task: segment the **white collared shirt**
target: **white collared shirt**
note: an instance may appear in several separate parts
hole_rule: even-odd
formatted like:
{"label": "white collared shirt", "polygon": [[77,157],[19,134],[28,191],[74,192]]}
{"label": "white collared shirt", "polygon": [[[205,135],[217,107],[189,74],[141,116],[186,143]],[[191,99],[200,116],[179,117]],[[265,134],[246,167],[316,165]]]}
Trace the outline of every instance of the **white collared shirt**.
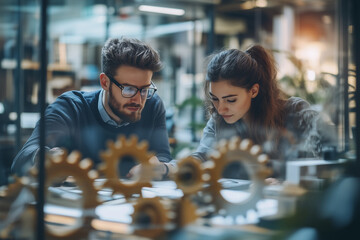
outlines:
{"label": "white collared shirt", "polygon": [[104,90],[102,89],[99,96],[98,103],[98,110],[102,119],[105,123],[119,128],[120,127],[126,126],[130,123],[128,122],[123,122],[120,124],[113,120],[106,111],[102,101],[104,93]]}

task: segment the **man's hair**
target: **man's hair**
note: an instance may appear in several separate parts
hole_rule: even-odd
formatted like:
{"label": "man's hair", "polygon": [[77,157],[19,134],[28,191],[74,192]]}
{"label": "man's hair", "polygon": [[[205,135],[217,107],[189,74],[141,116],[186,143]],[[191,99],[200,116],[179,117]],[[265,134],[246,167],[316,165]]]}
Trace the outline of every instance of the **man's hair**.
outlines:
{"label": "man's hair", "polygon": [[153,72],[157,72],[161,70],[162,66],[158,52],[151,47],[147,44],[136,39],[127,38],[121,37],[123,38],[117,38],[109,39],[105,44],[102,49],[101,58],[102,56],[102,70],[105,74],[110,76],[114,76],[116,69],[123,65],[125,65],[147,70],[151,70]]}

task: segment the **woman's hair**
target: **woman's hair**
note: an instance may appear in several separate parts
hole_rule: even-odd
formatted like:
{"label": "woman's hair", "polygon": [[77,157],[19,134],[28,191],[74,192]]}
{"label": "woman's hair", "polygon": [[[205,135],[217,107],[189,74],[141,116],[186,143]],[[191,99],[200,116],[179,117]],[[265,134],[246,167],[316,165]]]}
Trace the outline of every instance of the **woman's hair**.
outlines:
{"label": "woman's hair", "polygon": [[283,110],[285,102],[283,95],[277,84],[276,76],[277,72],[276,66],[273,57],[266,49],[259,45],[253,45],[245,51],[241,51],[237,49],[224,50],[212,56],[208,64],[207,69],[205,86],[206,104],[210,114],[218,121],[224,121],[218,114],[214,106],[211,101],[209,94],[209,86],[211,82],[229,81],[231,85],[243,88],[250,90],[254,84],[259,84],[259,92],[257,96],[252,99],[251,106],[248,113],[249,121],[249,135],[256,143],[263,143],[270,134],[274,133],[273,130],[278,131],[282,128],[284,115]]}
{"label": "woman's hair", "polygon": [[116,69],[122,65],[126,65],[142,69],[149,70],[153,72],[158,72],[162,67],[159,54],[152,47],[141,41],[136,39],[128,38],[114,38],[108,40],[105,44],[102,49],[101,57],[102,63],[102,70],[105,74],[110,76],[114,76]]}

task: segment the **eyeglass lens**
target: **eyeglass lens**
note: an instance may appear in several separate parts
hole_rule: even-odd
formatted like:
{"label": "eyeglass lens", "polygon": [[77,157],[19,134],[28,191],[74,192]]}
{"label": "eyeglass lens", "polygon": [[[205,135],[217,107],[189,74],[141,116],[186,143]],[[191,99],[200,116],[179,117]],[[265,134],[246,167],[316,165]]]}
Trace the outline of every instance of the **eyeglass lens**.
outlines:
{"label": "eyeglass lens", "polygon": [[[135,96],[138,90],[138,89],[132,86],[124,86],[122,93],[124,97],[131,97]],[[139,90],[142,97],[151,98],[154,93],[155,92],[153,88],[144,88]]]}

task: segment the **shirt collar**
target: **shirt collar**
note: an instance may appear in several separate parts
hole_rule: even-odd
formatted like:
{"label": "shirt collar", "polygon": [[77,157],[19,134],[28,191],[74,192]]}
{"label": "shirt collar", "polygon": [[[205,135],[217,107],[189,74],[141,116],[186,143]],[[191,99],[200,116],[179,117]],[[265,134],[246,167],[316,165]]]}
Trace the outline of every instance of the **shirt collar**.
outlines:
{"label": "shirt collar", "polygon": [[100,92],[100,93],[98,101],[98,110],[102,119],[105,123],[110,125],[112,126],[119,127],[126,126],[130,123],[126,122],[123,122],[120,124],[113,120],[106,111],[102,101],[104,93],[104,92],[103,88]]}

